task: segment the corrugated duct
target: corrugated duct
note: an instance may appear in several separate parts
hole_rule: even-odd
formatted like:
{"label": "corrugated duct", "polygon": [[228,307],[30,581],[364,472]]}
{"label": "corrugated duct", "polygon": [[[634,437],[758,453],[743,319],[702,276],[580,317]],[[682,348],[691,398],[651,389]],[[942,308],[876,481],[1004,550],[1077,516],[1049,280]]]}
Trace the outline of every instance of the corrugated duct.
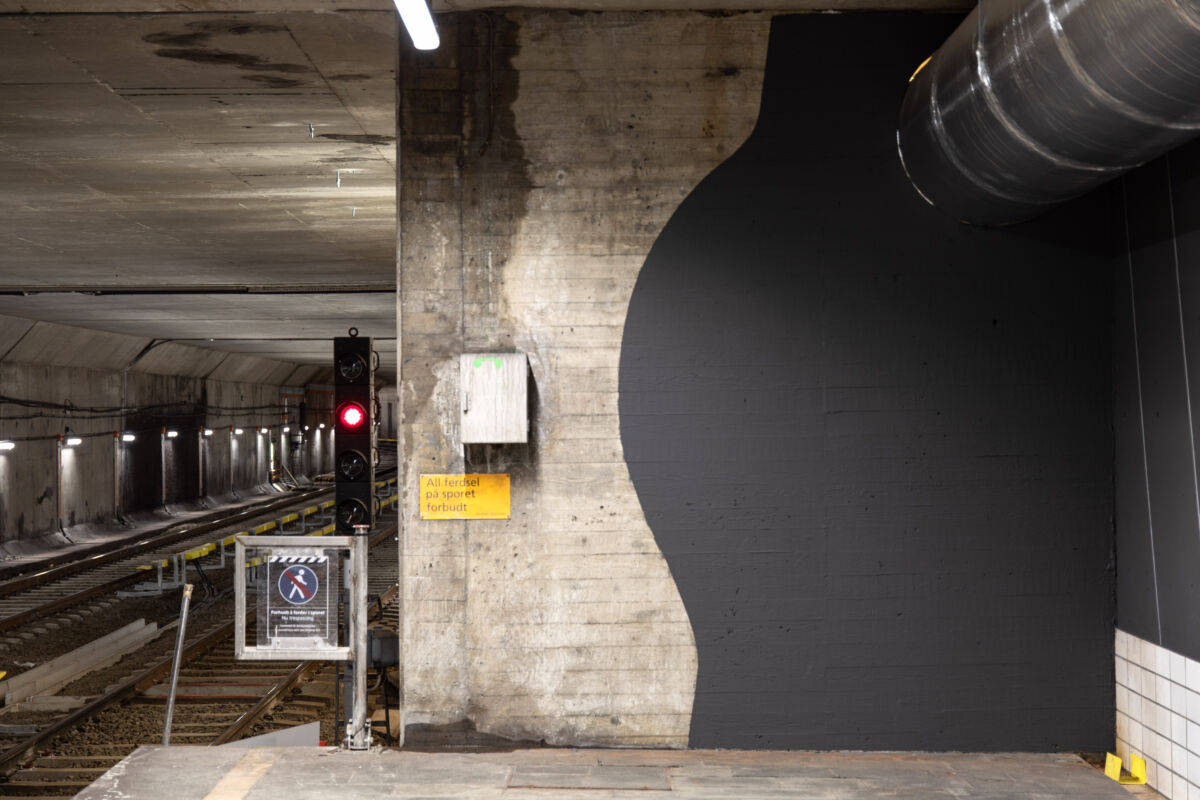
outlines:
{"label": "corrugated duct", "polygon": [[1200,0],[984,0],[912,78],[901,108],[897,139],[901,160],[916,189],[933,205],[965,222],[998,226],[1020,221],[1087,191],[1175,147],[1200,133]]}

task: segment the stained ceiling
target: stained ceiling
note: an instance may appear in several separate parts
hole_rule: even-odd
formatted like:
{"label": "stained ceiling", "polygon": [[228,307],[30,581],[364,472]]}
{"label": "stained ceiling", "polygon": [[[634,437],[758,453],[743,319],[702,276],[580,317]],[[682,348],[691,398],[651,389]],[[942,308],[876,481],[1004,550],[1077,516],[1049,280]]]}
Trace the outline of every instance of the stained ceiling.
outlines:
{"label": "stained ceiling", "polygon": [[[395,368],[395,68],[398,35],[395,11],[389,0],[0,0],[0,315],[46,321],[315,365],[328,364],[331,337],[344,334],[349,320],[375,339],[387,371]],[[813,0],[699,2],[692,0],[598,0],[580,3],[523,1],[518,4],[598,8],[812,8]],[[823,0],[821,8],[955,8],[963,4],[945,0]],[[518,3],[480,0],[435,0],[436,11]]]}
{"label": "stained ceiling", "polygon": [[327,364],[332,336],[345,334],[348,319],[375,337],[386,366],[394,366],[395,280],[394,11],[331,14],[60,14],[0,16],[0,314],[175,341],[306,364]]}

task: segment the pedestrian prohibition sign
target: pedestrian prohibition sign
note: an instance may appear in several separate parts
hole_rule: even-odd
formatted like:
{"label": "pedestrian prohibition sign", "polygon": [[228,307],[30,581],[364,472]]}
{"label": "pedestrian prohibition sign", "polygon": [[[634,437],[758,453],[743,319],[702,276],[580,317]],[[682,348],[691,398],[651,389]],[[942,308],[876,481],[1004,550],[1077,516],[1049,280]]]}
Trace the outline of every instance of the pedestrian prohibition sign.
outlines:
{"label": "pedestrian prohibition sign", "polygon": [[278,582],[278,589],[281,597],[286,601],[294,605],[302,605],[310,601],[317,593],[318,583],[316,573],[310,568],[301,564],[293,564],[285,569],[280,575]]}

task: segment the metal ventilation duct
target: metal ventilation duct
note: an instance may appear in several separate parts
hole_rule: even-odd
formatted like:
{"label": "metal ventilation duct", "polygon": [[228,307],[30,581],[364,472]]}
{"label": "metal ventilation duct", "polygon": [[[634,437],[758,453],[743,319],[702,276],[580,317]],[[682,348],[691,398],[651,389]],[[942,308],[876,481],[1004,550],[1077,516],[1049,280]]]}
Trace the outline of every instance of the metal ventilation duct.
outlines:
{"label": "metal ventilation duct", "polygon": [[1200,134],[1200,0],[983,0],[912,79],[901,109],[897,137],[901,160],[914,186],[931,204],[964,221],[990,226],[1017,222],[1086,191]]}

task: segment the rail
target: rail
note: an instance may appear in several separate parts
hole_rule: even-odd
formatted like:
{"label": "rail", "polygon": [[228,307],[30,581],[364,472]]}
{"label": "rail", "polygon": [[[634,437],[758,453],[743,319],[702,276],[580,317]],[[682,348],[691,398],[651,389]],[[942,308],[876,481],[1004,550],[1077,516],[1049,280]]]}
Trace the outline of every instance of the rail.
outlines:
{"label": "rail", "polygon": [[[109,707],[137,696],[169,674],[175,655],[169,654],[154,664],[22,741],[0,753],[0,774],[8,775],[14,773],[27,760],[36,755],[37,751],[60,735],[77,727]],[[251,726],[306,675],[305,665],[310,672],[317,662],[305,662],[294,670],[218,737],[220,743],[233,740]],[[183,648],[183,660],[188,660],[208,651],[233,635],[236,624],[232,621],[219,626]],[[397,533],[397,524],[391,524],[372,534],[369,540],[369,547],[374,547]],[[397,591],[394,585],[385,596],[390,598]],[[248,619],[254,615],[253,611],[247,614]]]}

